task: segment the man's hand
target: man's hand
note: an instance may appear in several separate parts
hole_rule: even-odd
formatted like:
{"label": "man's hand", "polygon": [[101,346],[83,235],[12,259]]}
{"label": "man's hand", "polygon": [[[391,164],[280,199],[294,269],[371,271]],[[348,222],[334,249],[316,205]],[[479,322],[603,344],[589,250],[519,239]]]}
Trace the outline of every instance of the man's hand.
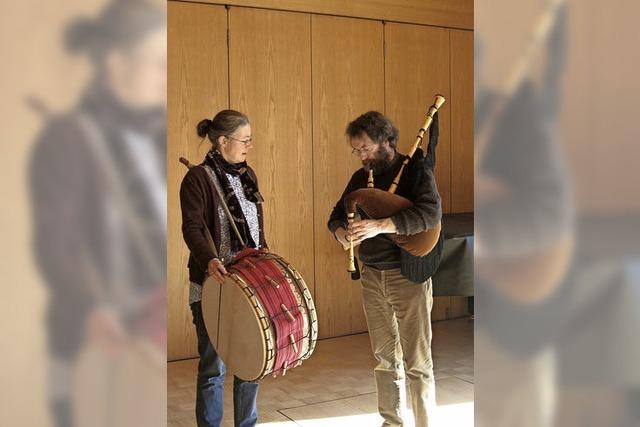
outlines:
{"label": "man's hand", "polygon": [[349,241],[347,237],[347,231],[343,228],[341,227],[335,230],[335,236],[338,241],[342,246],[344,250],[350,249],[349,248]]}
{"label": "man's hand", "polygon": [[352,238],[354,245],[358,244],[364,240],[371,238],[383,233],[396,233],[397,231],[396,227],[391,218],[377,219],[371,219],[356,221],[354,221],[348,228],[346,236],[347,242]]}
{"label": "man's hand", "polygon": [[229,275],[223,264],[218,258],[214,258],[209,262],[208,267],[208,274],[216,279],[219,283],[223,283],[224,279],[224,276]]}

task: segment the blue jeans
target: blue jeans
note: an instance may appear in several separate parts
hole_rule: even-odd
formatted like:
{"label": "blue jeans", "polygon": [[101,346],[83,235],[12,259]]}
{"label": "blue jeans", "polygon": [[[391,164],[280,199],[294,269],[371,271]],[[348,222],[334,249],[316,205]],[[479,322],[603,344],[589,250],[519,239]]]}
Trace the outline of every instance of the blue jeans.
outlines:
{"label": "blue jeans", "polygon": [[[196,328],[200,358],[198,369],[196,400],[196,418],[198,427],[220,427],[223,413],[224,380],[226,372],[226,368],[222,360],[217,354],[208,336],[202,315],[201,302],[194,302],[191,306],[193,317],[193,322]],[[234,376],[233,394],[234,398],[234,427],[252,427],[256,425],[257,419],[257,405],[258,383],[242,380]]]}

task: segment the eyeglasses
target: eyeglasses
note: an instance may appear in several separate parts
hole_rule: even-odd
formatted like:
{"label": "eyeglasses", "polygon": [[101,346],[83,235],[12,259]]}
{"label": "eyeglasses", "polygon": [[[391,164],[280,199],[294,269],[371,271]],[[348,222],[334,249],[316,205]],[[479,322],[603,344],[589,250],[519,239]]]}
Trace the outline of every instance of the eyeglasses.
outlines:
{"label": "eyeglasses", "polygon": [[252,143],[252,138],[247,138],[249,139],[243,140],[237,139],[230,136],[225,136],[229,139],[242,143],[246,146]]}
{"label": "eyeglasses", "polygon": [[376,147],[376,145],[370,145],[370,146],[363,148],[359,148],[361,149],[354,148],[351,150],[351,154],[354,155],[359,156],[363,154],[364,153],[369,153],[373,151]]}

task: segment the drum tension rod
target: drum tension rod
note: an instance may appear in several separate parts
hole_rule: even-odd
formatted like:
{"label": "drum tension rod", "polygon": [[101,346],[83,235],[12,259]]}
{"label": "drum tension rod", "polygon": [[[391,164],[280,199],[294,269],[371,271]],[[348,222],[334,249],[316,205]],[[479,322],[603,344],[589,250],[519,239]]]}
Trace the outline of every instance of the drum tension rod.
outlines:
{"label": "drum tension rod", "polygon": [[285,360],[283,365],[282,374],[284,376],[285,376],[287,371],[288,365],[287,361]]}
{"label": "drum tension rod", "polygon": [[294,316],[293,315],[284,304],[281,304],[281,307],[283,311],[287,316],[290,322],[294,323],[296,320]]}
{"label": "drum tension rod", "polygon": [[248,259],[244,259],[243,262],[250,266],[252,268],[256,268],[256,265],[253,263]]}
{"label": "drum tension rod", "polygon": [[289,337],[292,346],[293,346],[295,353],[299,352],[298,351],[298,350],[295,338],[293,334],[290,334]]}
{"label": "drum tension rod", "polygon": [[277,289],[279,289],[280,285],[279,283],[270,277],[269,276],[265,276],[266,279]]}

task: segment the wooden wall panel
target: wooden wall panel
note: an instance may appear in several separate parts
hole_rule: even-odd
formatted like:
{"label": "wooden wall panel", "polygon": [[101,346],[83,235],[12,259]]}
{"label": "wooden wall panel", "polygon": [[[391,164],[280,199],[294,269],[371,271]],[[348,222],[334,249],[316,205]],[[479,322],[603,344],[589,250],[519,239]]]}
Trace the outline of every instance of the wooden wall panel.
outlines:
{"label": "wooden wall panel", "polygon": [[439,114],[440,137],[436,153],[436,180],[442,200],[443,212],[451,212],[451,169],[450,122],[451,113],[450,80],[449,29],[436,28],[414,25],[389,23],[385,25],[385,93],[386,115],[393,120],[400,132],[400,141],[398,147],[401,152],[406,153],[414,142],[419,128],[423,124],[429,107],[433,102],[436,94],[442,94],[447,100]]}
{"label": "wooden wall panel", "polygon": [[459,318],[469,316],[468,303],[468,297],[451,297],[447,296],[445,297],[434,297],[434,302],[431,317],[431,321],[438,321]]}
{"label": "wooden wall panel", "polygon": [[313,87],[314,208],[316,297],[321,337],[330,337],[365,331],[366,327],[362,306],[360,282],[352,282],[347,273],[348,257],[331,235],[326,226],[330,212],[342,193],[351,176],[361,165],[357,158],[351,155],[344,133],[347,123],[368,110],[383,111],[383,31],[381,22],[314,15],[312,19]]}
{"label": "wooden wall panel", "polygon": [[212,3],[274,9],[363,18],[448,27],[467,29],[473,29],[474,22],[473,9],[473,0],[374,0],[321,0],[197,0],[208,3]]}
{"label": "wooden wall panel", "polygon": [[[352,282],[346,272],[347,257],[326,229],[327,218],[352,173],[362,165],[351,153],[344,134],[345,125],[363,112],[374,109],[386,113],[401,130],[400,149],[406,153],[436,92],[448,97],[441,115],[441,131],[436,174],[445,212],[467,210],[473,183],[469,176],[455,172],[469,163],[467,139],[471,128],[472,76],[472,32],[369,20],[232,6],[228,11],[217,5],[169,1],[168,138],[169,360],[196,356],[195,337],[187,304],[188,292],[187,251],[180,232],[179,185],[186,171],[176,160],[182,155],[198,163],[210,146],[195,135],[195,124],[228,106],[246,112],[252,121],[255,144],[248,160],[258,175],[265,199],[265,231],[272,250],[290,260],[299,269],[314,294],[319,316],[321,337],[331,337],[366,331],[359,282]],[[350,8],[336,2],[291,1],[280,2],[279,10],[298,7],[307,12],[330,13],[330,8],[341,7],[345,15],[361,16],[367,13],[383,13],[377,1],[366,13],[358,1]],[[462,303],[446,296],[434,299],[434,321],[462,314]],[[410,5],[412,0],[399,3],[400,8]],[[227,21],[231,41],[227,47]]]}
{"label": "wooden wall panel", "polygon": [[473,51],[474,47],[473,38],[473,31],[451,30],[451,98],[450,102],[451,120],[451,212],[472,212],[474,207],[473,186],[474,166],[473,162],[474,150],[473,136],[474,128],[473,101],[474,97],[473,76]]}
{"label": "wooden wall panel", "polygon": [[218,111],[228,107],[228,69],[226,35],[227,20],[225,7],[169,1],[168,6],[168,143],[167,148],[168,256],[168,360],[197,356],[195,333],[188,304],[188,279],[187,262],[189,253],[181,234],[181,211],[179,203],[179,187],[186,170],[178,161],[179,156],[183,156],[198,164],[210,146],[207,141],[202,142],[195,132],[197,122],[206,117],[211,117]]}
{"label": "wooden wall panel", "polygon": [[469,297],[451,296],[451,318],[457,318],[464,317],[469,315]]}
{"label": "wooden wall panel", "polygon": [[314,290],[313,223],[309,220],[313,217],[311,82],[311,54],[310,15],[306,14],[231,7],[229,11],[230,45],[230,106],[244,112],[250,117],[255,142],[248,161],[256,171],[261,191],[265,199],[265,235],[271,250],[287,259],[299,270],[313,294]]}
{"label": "wooden wall panel", "polygon": [[433,321],[446,320],[449,315],[451,304],[451,297],[434,297],[433,305],[431,315],[431,320]]}

